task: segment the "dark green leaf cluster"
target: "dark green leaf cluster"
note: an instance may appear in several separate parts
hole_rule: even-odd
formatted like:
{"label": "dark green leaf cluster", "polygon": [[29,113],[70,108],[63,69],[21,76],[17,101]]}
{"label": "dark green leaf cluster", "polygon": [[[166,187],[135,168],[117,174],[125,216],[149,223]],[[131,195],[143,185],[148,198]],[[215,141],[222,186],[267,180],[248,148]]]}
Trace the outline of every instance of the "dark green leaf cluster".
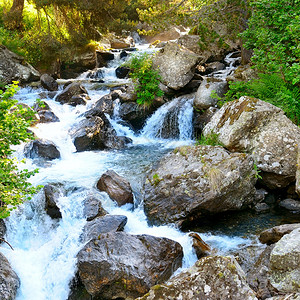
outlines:
{"label": "dark green leaf cluster", "polygon": [[224,146],[219,140],[219,135],[217,133],[211,132],[213,133],[207,134],[205,137],[202,133],[199,140],[198,138],[197,142],[196,140],[196,145],[203,145],[220,146]]}
{"label": "dark green leaf cluster", "polygon": [[252,59],[257,69],[261,72],[278,73],[288,82],[294,85],[300,84],[300,0],[257,0],[252,2],[252,7],[253,11],[248,23],[248,29],[243,32],[242,36],[245,42],[245,46],[250,49],[254,49],[254,55]]}
{"label": "dark green leaf cluster", "polygon": [[14,83],[5,87],[5,91],[0,90],[0,219],[9,216],[10,212],[26,200],[30,199],[30,195],[34,194],[38,190],[27,181],[38,170],[28,171],[27,169],[19,170],[17,166],[19,162],[10,156],[14,150],[12,150],[11,145],[17,145],[28,140],[33,138],[31,133],[28,132],[28,128],[32,122],[34,112],[19,105],[17,105],[17,101],[12,99],[12,97],[19,87]]}
{"label": "dark green leaf cluster", "polygon": [[137,93],[137,103],[146,106],[150,106],[155,98],[163,96],[163,93],[159,87],[159,75],[158,71],[152,68],[152,54],[144,53],[140,55],[136,55],[131,58],[127,64],[131,68],[130,76],[135,83],[135,89]]}

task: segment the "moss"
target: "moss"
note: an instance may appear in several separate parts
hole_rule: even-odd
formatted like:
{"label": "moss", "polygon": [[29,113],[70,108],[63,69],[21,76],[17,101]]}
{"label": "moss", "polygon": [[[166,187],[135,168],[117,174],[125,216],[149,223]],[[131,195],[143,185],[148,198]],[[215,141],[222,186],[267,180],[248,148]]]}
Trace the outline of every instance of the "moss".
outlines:
{"label": "moss", "polygon": [[[234,111],[232,108],[232,104],[227,106],[217,126],[217,128],[221,128],[229,118],[230,121],[229,124],[231,125],[237,120],[238,120],[243,112],[250,112],[254,110],[255,109],[255,105],[258,101],[258,99],[249,97],[247,97],[240,103],[234,106]],[[234,100],[236,101],[232,101],[233,105],[239,101],[240,100]]]}

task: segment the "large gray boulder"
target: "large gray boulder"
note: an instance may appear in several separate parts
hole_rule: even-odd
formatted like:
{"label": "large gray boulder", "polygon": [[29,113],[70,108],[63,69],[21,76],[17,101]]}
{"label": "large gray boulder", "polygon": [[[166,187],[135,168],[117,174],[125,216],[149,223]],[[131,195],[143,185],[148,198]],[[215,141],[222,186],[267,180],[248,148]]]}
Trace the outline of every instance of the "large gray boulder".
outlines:
{"label": "large gray boulder", "polygon": [[244,96],[237,100],[227,103],[213,116],[211,120],[205,127],[203,132],[205,136],[214,133],[218,135],[218,139],[225,147],[231,151],[238,151],[252,154],[257,166],[261,171],[262,179],[265,185],[272,189],[285,187],[295,180],[298,150],[298,146],[300,141],[300,128],[294,124],[286,117],[281,109],[270,104],[254,98]]}
{"label": "large gray boulder", "polygon": [[178,148],[171,153],[165,156],[153,170],[148,174],[147,179],[144,185],[144,206],[145,212],[151,222],[155,224],[162,224],[172,222],[180,225],[196,219],[204,216],[210,214],[233,210],[239,210],[246,207],[254,201],[254,196],[256,191],[254,187],[256,181],[252,158],[244,153],[230,153],[219,146],[187,146]]}
{"label": "large gray boulder", "polygon": [[57,91],[58,89],[58,84],[54,78],[48,74],[43,74],[40,78],[42,87],[43,87],[49,91]]}
{"label": "large gray boulder", "polygon": [[40,76],[39,72],[36,70],[29,64],[25,62],[24,58],[10,51],[4,46],[0,44],[0,81],[6,84],[11,83],[14,81],[18,81],[21,83],[26,83],[39,80]]}
{"label": "large gray boulder", "polygon": [[199,56],[193,52],[173,42],[168,42],[165,47],[160,50],[153,58],[153,67],[159,70],[159,75],[160,73],[162,83],[168,87],[177,90],[185,86],[193,78],[194,74],[194,69],[197,64],[199,60]]}
{"label": "large gray boulder", "polygon": [[275,245],[271,253],[270,258],[270,281],[273,287],[275,288],[280,292],[289,293],[296,292],[300,293],[300,232],[300,228],[297,228],[290,233],[282,237]]}
{"label": "large gray boulder", "polygon": [[133,203],[133,194],[132,189],[129,182],[124,178],[112,170],[108,170],[101,176],[97,183],[97,187],[100,191],[104,191],[109,195],[111,199],[115,200],[117,202],[118,206],[121,206],[127,203]]}
{"label": "large gray boulder", "polygon": [[0,253],[0,299],[3,300],[11,300],[15,299],[17,293],[17,289],[18,289],[20,285],[20,281],[17,275],[4,255]]}
{"label": "large gray boulder", "polygon": [[193,267],[179,274],[163,284],[153,286],[147,294],[137,299],[142,300],[178,299],[187,300],[217,300],[224,299],[239,300],[243,299],[252,300],[258,300],[254,292],[248,285],[246,279],[245,274],[237,262],[233,257],[212,256],[200,259]]}
{"label": "large gray boulder", "polygon": [[96,299],[114,299],[119,298],[133,299],[146,293],[153,285],[167,280],[177,268],[181,266],[183,254],[182,248],[179,243],[165,238],[160,238],[147,235],[132,235],[122,232],[101,234],[98,239],[91,240],[78,254],[78,269],[80,278],[89,294]]}

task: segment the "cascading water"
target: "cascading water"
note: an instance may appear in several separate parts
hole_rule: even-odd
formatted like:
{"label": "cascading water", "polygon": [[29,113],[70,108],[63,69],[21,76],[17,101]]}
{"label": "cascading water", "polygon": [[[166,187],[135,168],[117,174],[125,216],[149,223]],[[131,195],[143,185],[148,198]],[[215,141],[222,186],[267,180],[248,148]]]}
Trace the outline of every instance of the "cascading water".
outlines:
{"label": "cascading water", "polygon": [[[74,123],[79,121],[81,113],[92,107],[95,101],[108,92],[108,90],[94,90],[87,86],[91,99],[87,106],[78,106],[74,107],[59,104],[52,99],[45,99],[60,121],[56,123],[39,124],[33,129],[37,136],[53,141],[58,147],[61,153],[61,158],[44,164],[39,161],[28,159],[24,167],[31,169],[35,168],[37,163],[41,171],[30,180],[35,184],[63,184],[66,193],[59,198],[58,205],[62,214],[62,220],[52,220],[45,212],[45,198],[42,192],[35,196],[31,201],[20,207],[6,220],[7,230],[6,239],[14,246],[15,252],[3,245],[1,250],[10,261],[22,282],[16,300],[64,300],[68,298],[69,284],[76,271],[76,255],[82,246],[79,238],[86,221],[83,215],[83,199],[91,191],[101,194],[103,207],[111,214],[119,214],[128,216],[128,222],[124,231],[133,234],[149,234],[162,237],[167,237],[177,241],[184,247],[184,268],[191,266],[196,260],[196,256],[192,248],[192,242],[190,237],[172,226],[149,226],[141,205],[139,205],[141,198],[140,193],[145,175],[150,169],[152,164],[177,145],[192,143],[192,116],[193,112],[192,99],[184,97],[179,97],[159,108],[148,120],[141,133],[137,134],[120,122],[118,114],[118,104],[116,103],[114,116],[110,119],[113,126],[119,135],[125,135],[133,140],[133,145],[124,150],[75,152],[75,148],[68,132]],[[128,179],[131,183],[135,194],[136,201],[134,209],[129,204],[119,208],[105,193],[98,193],[95,188],[96,181],[108,169],[112,169]],[[203,238],[222,253],[235,248],[240,244],[250,242],[240,237],[228,237],[219,235],[203,234]],[[17,96],[23,102],[32,105],[41,90],[22,89]],[[16,154],[20,160],[23,156],[23,146],[19,146]],[[166,120],[174,125],[168,127],[168,133],[162,131]],[[118,81],[115,76],[113,80]]]}

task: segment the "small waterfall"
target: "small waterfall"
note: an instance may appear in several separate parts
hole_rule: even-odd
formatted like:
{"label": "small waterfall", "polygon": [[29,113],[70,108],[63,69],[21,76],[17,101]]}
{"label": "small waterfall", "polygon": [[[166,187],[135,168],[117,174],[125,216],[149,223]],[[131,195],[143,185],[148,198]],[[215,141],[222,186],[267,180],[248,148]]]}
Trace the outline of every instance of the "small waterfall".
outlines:
{"label": "small waterfall", "polygon": [[147,121],[143,129],[142,130],[141,135],[145,136],[152,139],[158,138],[161,139],[171,139],[190,140],[192,137],[192,128],[193,106],[192,108],[193,99],[190,97],[185,96],[176,98],[160,107]]}

